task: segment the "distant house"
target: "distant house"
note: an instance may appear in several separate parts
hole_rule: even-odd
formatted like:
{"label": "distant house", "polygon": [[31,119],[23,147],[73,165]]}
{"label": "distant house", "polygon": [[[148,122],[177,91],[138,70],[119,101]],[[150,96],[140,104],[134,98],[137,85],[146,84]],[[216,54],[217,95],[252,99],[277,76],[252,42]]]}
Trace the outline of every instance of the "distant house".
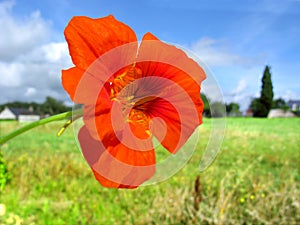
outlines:
{"label": "distant house", "polygon": [[250,109],[249,109],[245,112],[245,116],[248,117],[253,117],[253,111]]}
{"label": "distant house", "polygon": [[290,100],[289,102],[288,100],[288,104],[289,108],[293,111],[297,111],[300,110],[300,100]]}
{"label": "distant house", "polygon": [[290,111],[285,111],[282,109],[271,109],[268,115],[268,118],[282,118],[295,117],[297,116]]}
{"label": "distant house", "polygon": [[36,121],[40,119],[40,117],[38,114],[34,113],[32,109],[14,108],[9,107],[5,107],[3,111],[1,112],[0,113],[0,120],[17,120],[20,122],[31,122]]}

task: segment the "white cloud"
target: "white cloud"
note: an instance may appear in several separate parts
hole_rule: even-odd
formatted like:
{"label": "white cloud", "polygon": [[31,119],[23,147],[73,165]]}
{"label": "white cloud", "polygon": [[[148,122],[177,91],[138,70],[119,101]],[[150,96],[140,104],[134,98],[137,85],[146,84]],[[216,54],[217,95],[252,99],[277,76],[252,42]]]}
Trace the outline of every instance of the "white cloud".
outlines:
{"label": "white cloud", "polygon": [[[20,88],[25,90],[22,92],[26,94],[20,96],[19,94],[14,95],[12,92],[8,97],[20,100],[26,100],[30,101],[32,100],[43,101],[46,96],[50,95],[57,98],[66,97],[61,85],[61,69],[71,67],[71,61],[68,54],[67,45],[64,43],[50,43],[45,45],[36,47],[25,55],[23,54],[17,58],[14,62],[0,62],[0,72],[1,76],[0,83],[0,88],[2,85],[2,90]],[[33,88],[35,89],[34,96],[32,92],[33,91],[27,92]]]}
{"label": "white cloud", "polygon": [[22,82],[22,77],[21,75],[24,69],[24,65],[19,63],[13,63],[1,62],[0,60],[0,78],[1,76],[0,82],[0,86],[6,87],[10,87],[12,88],[20,86]]}
{"label": "white cloud", "polygon": [[[258,54],[254,56],[248,55],[244,52],[240,53],[234,52],[234,47],[229,43],[223,40],[219,40],[210,38],[202,38],[189,48],[198,56],[198,58],[202,61],[209,67],[215,76],[216,81],[220,84],[220,89],[224,94],[224,98],[226,103],[234,102],[240,105],[241,110],[247,110],[251,100],[255,95],[256,90],[259,89],[260,84],[259,80],[260,80],[261,69],[265,66],[265,56],[262,54]],[[212,99],[218,99],[220,95],[216,96],[215,91],[211,90],[211,87],[207,88],[205,86],[206,82],[204,82],[203,90],[210,95]]]}
{"label": "white cloud", "polygon": [[228,45],[225,41],[221,40],[218,40],[210,38],[202,38],[190,46],[190,49],[197,55],[198,55],[201,60],[209,66],[211,67],[220,66],[241,65],[246,66],[253,65],[258,62],[262,63],[261,62],[262,60],[261,56],[257,56],[253,58],[243,56],[239,54],[234,53],[229,50],[228,49]]}
{"label": "white cloud", "polygon": [[36,88],[30,87],[28,87],[25,93],[25,96],[30,96],[28,97],[33,96],[35,95],[37,91]]}
{"label": "white cloud", "polygon": [[50,34],[49,23],[43,19],[42,19],[39,11],[32,12],[29,16],[22,18],[17,18],[13,17],[12,12],[13,7],[14,3],[10,1],[0,3],[0,25],[1,29],[0,44],[0,61],[12,61],[21,54],[25,54],[38,44],[45,43]]}
{"label": "white cloud", "polygon": [[49,61],[50,62],[57,62],[61,60],[65,61],[69,61],[70,57],[69,56],[68,50],[68,46],[66,42],[62,42],[64,43],[50,43],[47,45],[42,46],[41,50],[45,55],[45,59]]}
{"label": "white cloud", "polygon": [[206,70],[206,74],[207,76],[205,80],[203,82],[201,86],[202,90],[201,91],[213,102],[224,102],[224,96],[221,88],[219,84],[213,75],[213,74]]}
{"label": "white cloud", "polygon": [[15,4],[15,2],[13,1],[2,1],[4,2],[0,2],[0,15],[5,14],[8,12],[10,12]]}
{"label": "white cloud", "polygon": [[236,88],[232,91],[232,95],[239,95],[245,91],[248,86],[247,84],[247,80],[246,79],[243,79],[239,80],[239,81]]}
{"label": "white cloud", "polygon": [[47,95],[65,101],[69,98],[63,89],[61,83],[61,69],[71,67],[72,63],[68,52],[68,48],[65,42],[60,43],[50,42],[48,40],[51,35],[51,30],[48,23],[43,19],[38,11],[32,12],[29,16],[22,18],[13,16],[12,12],[14,4],[12,1],[0,2],[0,25],[2,33],[0,37],[0,87],[1,91],[0,104],[9,101],[43,101]]}
{"label": "white cloud", "polygon": [[261,79],[261,71],[264,65],[257,65],[250,68],[246,67],[242,67],[230,66],[221,68],[216,70],[220,79],[221,76],[221,86],[223,89],[226,103],[234,102],[239,104],[242,111],[246,110],[248,107],[252,98],[260,95]]}
{"label": "white cloud", "polygon": [[239,104],[241,110],[246,110],[248,107],[250,103],[251,98],[253,97],[253,93],[249,90],[249,84],[246,78],[243,78],[239,80],[236,86],[230,94],[226,96],[226,101],[227,103],[234,102]]}
{"label": "white cloud", "polygon": [[[286,90],[283,94],[282,98],[286,101],[293,100],[299,100],[300,95],[299,91],[297,94],[295,91],[290,90]],[[281,96],[277,96],[274,98],[278,98]]]}

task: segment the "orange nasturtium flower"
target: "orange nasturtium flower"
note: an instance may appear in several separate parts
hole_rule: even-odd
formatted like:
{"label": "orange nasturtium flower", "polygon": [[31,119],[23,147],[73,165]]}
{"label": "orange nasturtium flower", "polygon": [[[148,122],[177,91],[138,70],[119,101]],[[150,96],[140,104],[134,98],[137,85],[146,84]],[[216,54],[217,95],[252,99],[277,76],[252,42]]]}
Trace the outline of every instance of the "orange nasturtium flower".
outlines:
{"label": "orange nasturtium flower", "polygon": [[124,188],[134,188],[153,177],[156,170],[155,163],[156,161],[152,138],[156,137],[169,152],[174,154],[184,145],[195,129],[202,121],[203,104],[200,98],[200,84],[205,78],[205,74],[201,67],[181,50],[158,40],[153,34],[147,32],[143,37],[141,43],[137,43],[137,38],[133,30],[128,26],[117,20],[111,15],[103,18],[93,19],[86,17],[73,17],[65,29],[65,36],[68,43],[70,55],[75,66],[67,70],[62,70],[62,84],[74,102],[84,106],[83,119],[84,124],[79,132],[78,137],[84,157],[91,167],[96,179],[105,187]]}

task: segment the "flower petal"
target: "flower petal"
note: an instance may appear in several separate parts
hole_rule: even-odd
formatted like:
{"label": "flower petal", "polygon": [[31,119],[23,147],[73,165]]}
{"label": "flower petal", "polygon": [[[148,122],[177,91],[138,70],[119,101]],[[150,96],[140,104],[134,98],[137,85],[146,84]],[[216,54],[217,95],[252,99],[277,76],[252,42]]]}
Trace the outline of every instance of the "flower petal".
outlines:
{"label": "flower petal", "polygon": [[109,147],[100,157],[98,161],[92,167],[94,171],[98,176],[96,177],[100,183],[104,186],[108,187],[113,186],[113,188],[116,182],[121,185],[118,187],[136,187],[140,185],[149,179],[154,175],[155,171],[155,153],[153,149],[146,151],[140,151],[131,149],[121,143],[117,145]]}
{"label": "flower petal", "polygon": [[[158,117],[162,119],[155,122],[152,127],[154,135],[161,140],[164,147],[171,152],[174,153],[183,145],[195,129],[202,121],[203,104],[200,95],[200,84],[205,78],[205,74],[203,70],[195,61],[190,58],[181,50],[173,46],[164,43],[160,41],[151,33],[147,33],[144,37],[139,50],[136,66],[142,70],[143,77],[156,77],[153,87],[153,89],[160,98],[149,104],[147,112],[152,118]],[[157,93],[159,88],[161,91],[160,95]],[[162,140],[163,133],[165,135]],[[167,128],[163,129],[164,125]]]}
{"label": "flower petal", "polygon": [[132,149],[136,149],[142,151],[146,151],[152,149],[152,144],[150,134],[149,126],[149,122],[150,118],[143,114],[144,113],[134,109],[130,110],[128,116],[122,109],[121,104],[117,101],[112,101],[105,99],[105,95],[103,93],[100,98],[103,101],[99,101],[95,106],[91,105],[86,105],[84,108],[84,115],[83,120],[91,135],[95,139],[100,140],[104,143],[106,148],[117,145],[121,141],[125,145]]}
{"label": "flower petal", "polygon": [[197,117],[197,113],[192,102],[188,102],[191,104],[187,104],[187,101],[178,101],[175,103],[176,109],[173,101],[173,104],[166,100],[161,98],[162,99],[156,99],[149,107],[147,111],[151,118],[155,118],[151,122],[151,131],[153,134],[170,153],[176,153],[186,142],[195,129],[200,123],[199,119]]}
{"label": "flower petal", "polygon": [[[152,34],[148,32],[144,36],[138,51],[138,55],[137,62],[144,62],[139,66],[141,66],[145,76],[161,76],[172,80],[180,84],[190,80],[194,80],[199,86],[206,77],[204,70],[192,59],[187,56],[185,52],[178,48],[172,45],[169,45],[161,41]],[[174,73],[173,68],[176,68],[179,72],[180,70],[182,74]],[[160,69],[155,74],[155,69]],[[164,66],[161,64],[168,64]],[[184,79],[182,82],[182,77]]]}
{"label": "flower petal", "polygon": [[68,93],[73,102],[81,104],[94,104],[97,102],[99,93],[104,86],[103,82],[98,79],[87,71],[81,69],[77,67],[73,67],[67,70],[62,70],[62,84],[64,88]]}
{"label": "flower petal", "polygon": [[76,67],[74,67],[67,70],[62,70],[62,84],[64,88],[67,92],[72,100],[73,101],[74,101],[74,97],[76,92],[77,86],[81,79],[85,71]]}
{"label": "flower petal", "polygon": [[[84,115],[83,120],[87,128],[94,139],[99,140],[97,139],[103,140],[107,143],[114,145],[118,142],[117,136],[122,129],[124,127],[122,126],[124,122],[119,118],[121,117],[116,116],[116,120],[113,125],[111,112],[112,102],[105,94],[104,89],[99,96],[102,96],[98,99],[100,99],[96,105],[85,105],[84,110]],[[115,124],[119,125],[115,127],[112,126]]]}
{"label": "flower petal", "polygon": [[[65,36],[69,46],[69,50],[74,64],[78,67],[82,69],[86,69],[99,57],[110,50],[122,45],[132,42],[136,42],[137,40],[136,36],[133,30],[128,26],[117,20],[111,15],[106,17],[97,19],[92,19],[87,17],[81,16],[73,17],[67,26],[65,30]],[[135,57],[135,54],[128,54],[132,56],[130,57]]]}
{"label": "flower petal", "polygon": [[140,151],[128,148],[128,147],[120,143],[116,144],[115,146],[105,147],[106,143],[102,141],[94,139],[90,134],[87,128],[84,126],[80,131],[78,136],[83,154],[93,171],[96,179],[105,187],[120,188],[135,188],[153,176],[155,172],[155,154],[153,149],[146,151]]}

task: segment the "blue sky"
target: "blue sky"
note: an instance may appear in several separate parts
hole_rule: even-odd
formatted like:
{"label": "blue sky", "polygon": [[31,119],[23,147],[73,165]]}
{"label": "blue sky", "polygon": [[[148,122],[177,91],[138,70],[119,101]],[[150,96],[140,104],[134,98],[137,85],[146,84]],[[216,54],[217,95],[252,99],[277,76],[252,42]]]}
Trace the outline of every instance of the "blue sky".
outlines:
{"label": "blue sky", "polygon": [[45,0],[41,1],[35,0],[0,1],[0,26],[2,30],[0,38],[0,86],[1,92],[0,103],[17,100],[42,102],[48,94],[63,101],[69,101],[61,86],[60,69],[72,66],[64,40],[63,31],[68,22],[73,16],[82,15],[97,18],[112,14],[119,20],[129,25],[136,32],[139,39],[146,32],[150,31],[162,40],[184,46],[194,52],[203,62],[207,64],[223,92],[226,102],[234,101],[239,103],[243,109],[247,108],[251,98],[259,95],[262,75],[265,66],[270,64],[275,96],[287,99],[300,99],[300,0],[269,0],[251,1],[213,0],[209,1],[195,0],[176,1],[172,0],[149,0],[145,1],[131,0],[126,1],[108,0]]}

